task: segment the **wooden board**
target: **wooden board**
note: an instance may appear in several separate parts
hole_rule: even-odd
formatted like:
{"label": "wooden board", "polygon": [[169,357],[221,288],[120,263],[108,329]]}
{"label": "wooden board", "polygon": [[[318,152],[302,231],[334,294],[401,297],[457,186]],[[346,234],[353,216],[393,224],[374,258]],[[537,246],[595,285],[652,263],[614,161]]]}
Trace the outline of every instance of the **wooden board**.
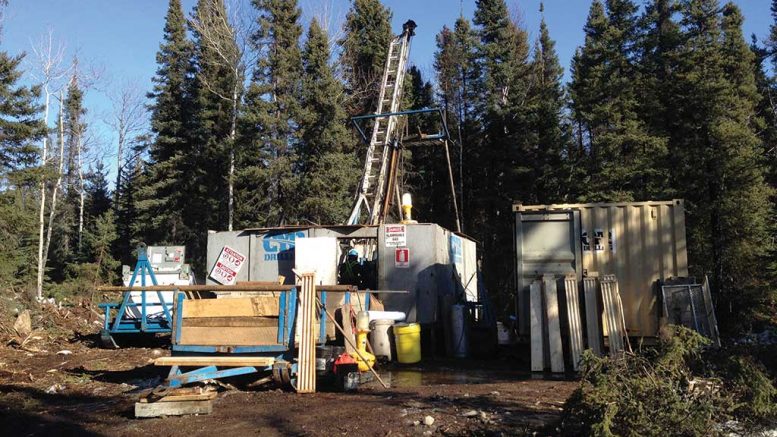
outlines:
{"label": "wooden board", "polygon": [[578,372],[583,350],[583,332],[581,324],[578,285],[576,276],[567,276],[564,282],[566,307],[567,313],[571,359],[573,370]]}
{"label": "wooden board", "polygon": [[539,281],[533,281],[530,286],[530,326],[531,348],[531,371],[540,372],[544,371],[545,366],[544,353],[544,341],[543,324],[542,283]]}
{"label": "wooden board", "polygon": [[602,356],[603,352],[603,344],[601,322],[601,318],[599,309],[601,300],[597,286],[597,281],[595,277],[585,277],[583,281],[585,308],[586,336],[588,347],[598,356]]}
{"label": "wooden board", "polygon": [[564,360],[563,347],[561,335],[557,288],[555,276],[551,275],[543,275],[544,294],[546,306],[546,313],[548,333],[548,343],[550,355],[550,362],[551,372],[556,373],[564,373]]}
{"label": "wooden board", "polygon": [[183,345],[231,346],[250,346],[276,344],[278,339],[277,334],[277,326],[273,327],[252,326],[248,327],[217,327],[190,326],[181,328],[180,340],[178,344]]}
{"label": "wooden board", "polygon": [[608,340],[610,356],[615,357],[619,355],[624,349],[623,334],[621,321],[621,315],[618,309],[618,300],[616,296],[617,290],[614,275],[605,275],[600,282],[601,288],[605,322],[605,330]]}
{"label": "wooden board", "polygon": [[162,402],[139,402],[135,403],[135,418],[147,418],[165,416],[173,416],[203,414],[210,414],[212,411],[212,400],[203,400],[199,401],[184,401]]}
{"label": "wooden board", "polygon": [[240,298],[214,299],[186,300],[183,305],[183,318],[214,317],[243,317],[266,316],[278,316],[280,311],[279,308],[279,298],[270,296],[255,296],[257,297]]}
{"label": "wooden board", "polygon": [[180,388],[172,389],[163,398],[156,398],[152,393],[140,397],[139,402],[143,403],[156,402],[196,401],[209,400],[215,399],[218,393],[215,389],[211,389],[200,387],[182,387]]}
{"label": "wooden board", "polygon": [[191,327],[212,327],[216,328],[227,327],[278,327],[278,317],[208,317],[206,318],[188,318],[182,319],[182,324],[184,328]]}
{"label": "wooden board", "polygon": [[227,367],[259,366],[263,367],[272,365],[275,361],[274,357],[233,356],[232,356],[174,356],[170,357],[163,357],[157,358],[154,362],[154,366],[209,366],[213,365]]}
{"label": "wooden board", "polygon": [[297,393],[315,393],[316,389],[316,328],[318,321],[316,316],[318,307],[315,286],[316,273],[301,273],[301,289],[299,307],[299,319],[301,332],[297,358],[298,363],[297,382]]}

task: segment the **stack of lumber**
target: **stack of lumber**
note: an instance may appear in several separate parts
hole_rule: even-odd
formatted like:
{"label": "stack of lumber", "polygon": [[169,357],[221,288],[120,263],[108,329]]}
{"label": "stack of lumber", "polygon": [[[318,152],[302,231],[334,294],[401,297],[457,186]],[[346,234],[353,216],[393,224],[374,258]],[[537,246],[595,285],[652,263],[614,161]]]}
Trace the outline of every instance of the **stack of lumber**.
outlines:
{"label": "stack of lumber", "polygon": [[159,399],[152,394],[142,396],[135,405],[135,417],[140,418],[201,414],[208,414],[212,412],[212,401],[216,398],[217,394],[215,389],[206,387],[176,388]]}

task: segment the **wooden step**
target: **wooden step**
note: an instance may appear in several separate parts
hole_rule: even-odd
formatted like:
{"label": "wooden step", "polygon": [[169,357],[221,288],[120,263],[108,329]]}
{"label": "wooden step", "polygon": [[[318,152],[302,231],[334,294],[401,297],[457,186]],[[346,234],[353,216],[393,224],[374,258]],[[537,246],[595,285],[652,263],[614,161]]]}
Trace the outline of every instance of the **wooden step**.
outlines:
{"label": "wooden step", "polygon": [[154,362],[154,366],[211,366],[232,367],[259,366],[263,367],[272,365],[276,362],[274,357],[242,356],[172,356],[170,357],[163,357],[157,358]]}

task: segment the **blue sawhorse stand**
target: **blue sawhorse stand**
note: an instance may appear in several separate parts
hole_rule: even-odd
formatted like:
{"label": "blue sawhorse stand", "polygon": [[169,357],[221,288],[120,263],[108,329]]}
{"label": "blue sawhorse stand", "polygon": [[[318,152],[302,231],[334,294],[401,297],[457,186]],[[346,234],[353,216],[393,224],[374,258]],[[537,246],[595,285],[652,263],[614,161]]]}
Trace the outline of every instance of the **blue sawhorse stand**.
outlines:
{"label": "blue sawhorse stand", "polygon": [[[166,302],[162,291],[155,291],[159,302],[147,304],[146,290],[141,290],[141,303],[132,302],[131,291],[124,292],[120,303],[102,303],[98,305],[105,310],[104,326],[100,334],[101,341],[104,347],[119,348],[113,337],[116,334],[141,333],[171,333],[172,317],[171,312],[172,302]],[[128,286],[133,287],[140,275],[140,285],[143,289],[146,285],[158,285],[153,269],[147,257],[147,246],[142,243],[137,248],[138,256],[137,262]],[[147,312],[149,306],[162,306],[163,313],[149,319]],[[127,309],[140,307],[140,318],[128,314]],[[146,284],[146,275],[151,279],[152,284]],[[111,315],[116,310],[115,316]],[[171,290],[176,287],[171,286]]]}

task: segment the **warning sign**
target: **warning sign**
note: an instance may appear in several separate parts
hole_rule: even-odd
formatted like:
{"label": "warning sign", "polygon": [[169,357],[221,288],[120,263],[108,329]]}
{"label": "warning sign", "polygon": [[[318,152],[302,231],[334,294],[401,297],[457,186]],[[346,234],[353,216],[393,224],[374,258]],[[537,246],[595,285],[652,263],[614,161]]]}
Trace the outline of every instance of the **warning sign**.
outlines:
{"label": "warning sign", "polygon": [[385,225],[385,247],[402,247],[407,245],[406,230],[406,225]]}
{"label": "warning sign", "polygon": [[410,257],[409,248],[403,247],[399,247],[395,249],[395,268],[408,268],[410,263]]}
{"label": "warning sign", "polygon": [[237,275],[245,261],[245,256],[237,251],[225,245],[210,274],[210,277],[215,281],[223,285],[234,285],[236,281]]}

